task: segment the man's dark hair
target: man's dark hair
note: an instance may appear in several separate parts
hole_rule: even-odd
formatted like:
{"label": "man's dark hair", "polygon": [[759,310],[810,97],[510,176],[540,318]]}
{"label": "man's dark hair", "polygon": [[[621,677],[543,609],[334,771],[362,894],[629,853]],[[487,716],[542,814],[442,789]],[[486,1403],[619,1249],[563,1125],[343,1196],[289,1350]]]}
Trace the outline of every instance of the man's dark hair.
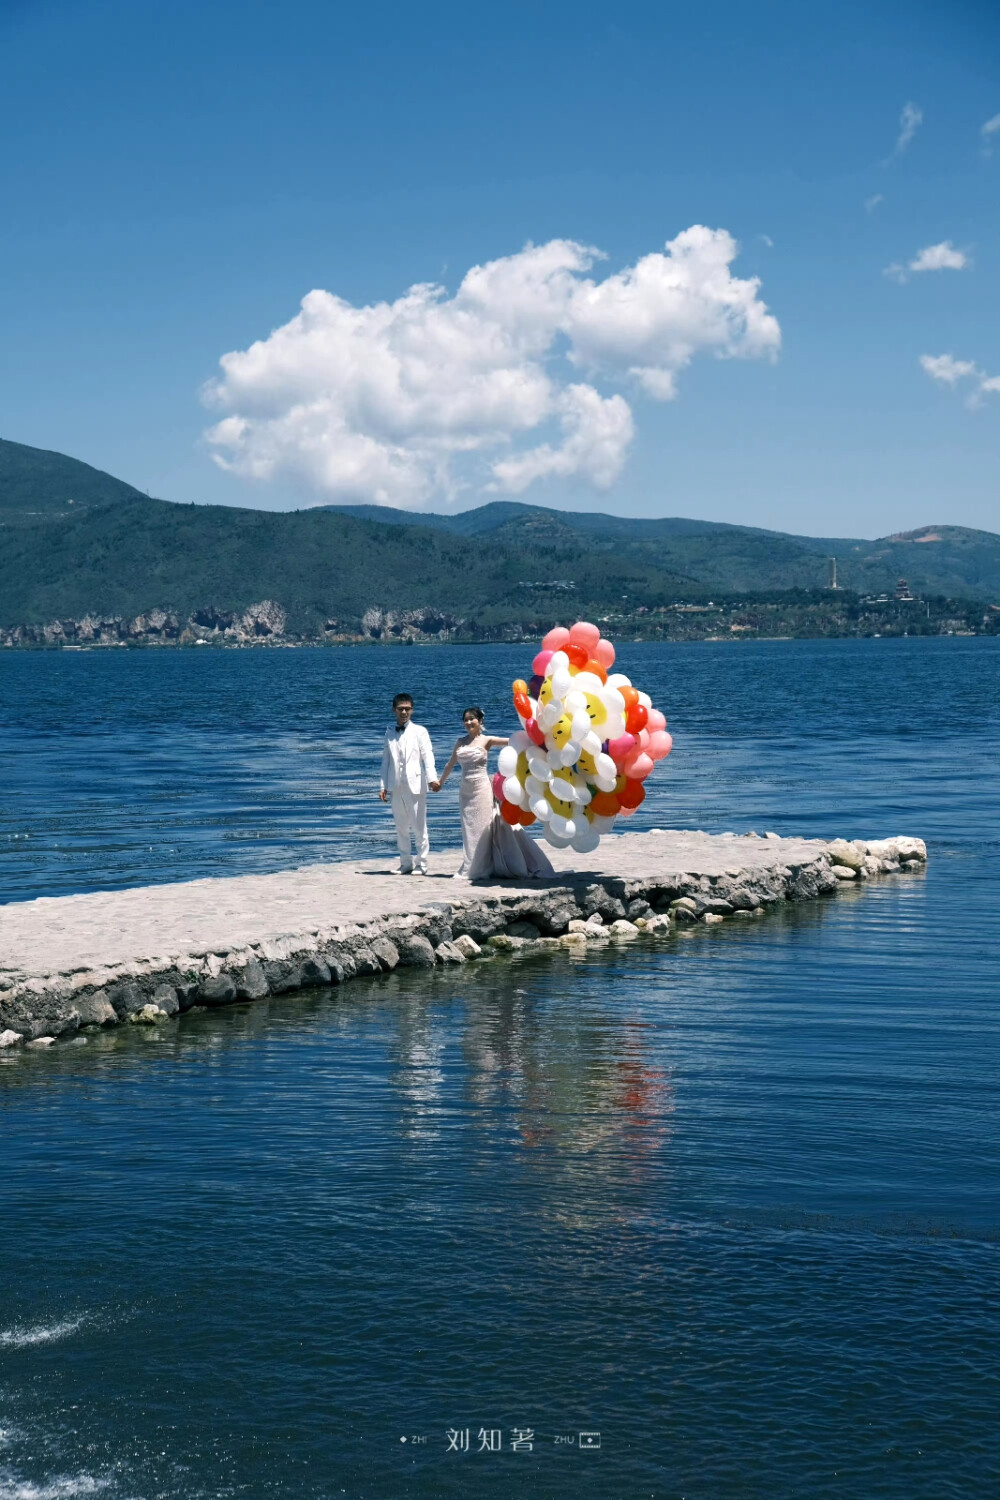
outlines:
{"label": "man's dark hair", "polygon": [[399,692],[393,697],[392,704],[393,709],[405,703],[409,703],[413,707],[413,698],[408,692]]}

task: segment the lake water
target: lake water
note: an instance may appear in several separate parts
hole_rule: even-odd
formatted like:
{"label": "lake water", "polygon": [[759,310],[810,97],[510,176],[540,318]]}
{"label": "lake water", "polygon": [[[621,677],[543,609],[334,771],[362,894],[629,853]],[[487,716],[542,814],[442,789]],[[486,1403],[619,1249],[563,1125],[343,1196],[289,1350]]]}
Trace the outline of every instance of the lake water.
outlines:
{"label": "lake water", "polygon": [[[632,825],[927,838],[927,874],[885,879],[825,901],[576,961],[567,956],[387,978],[112,1034],[0,1061],[0,1496],[2,1500],[395,1497],[596,1497],[600,1500],[979,1496],[996,1491],[997,1307],[996,642],[909,640],[622,646],[620,664],[666,711],[677,747]],[[529,650],[502,647],[234,652],[103,652],[0,656],[0,900],[259,870],[391,849],[387,816],[372,794],[390,693],[408,687],[443,759],[463,706],[478,701],[503,733],[509,681],[528,666]],[[433,804],[433,841],[454,844],[458,815],[452,786]]]}

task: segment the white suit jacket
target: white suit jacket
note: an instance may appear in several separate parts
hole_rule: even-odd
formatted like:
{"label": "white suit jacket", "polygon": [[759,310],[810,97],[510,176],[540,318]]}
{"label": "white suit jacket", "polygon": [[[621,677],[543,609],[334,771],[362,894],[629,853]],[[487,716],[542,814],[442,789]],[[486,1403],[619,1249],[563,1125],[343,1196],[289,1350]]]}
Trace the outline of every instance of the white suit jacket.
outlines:
{"label": "white suit jacket", "polygon": [[433,749],[427,729],[411,721],[400,734],[394,724],[388,726],[385,735],[381,771],[381,788],[391,793],[398,787],[406,786],[415,794],[426,793],[430,781],[437,779]]}

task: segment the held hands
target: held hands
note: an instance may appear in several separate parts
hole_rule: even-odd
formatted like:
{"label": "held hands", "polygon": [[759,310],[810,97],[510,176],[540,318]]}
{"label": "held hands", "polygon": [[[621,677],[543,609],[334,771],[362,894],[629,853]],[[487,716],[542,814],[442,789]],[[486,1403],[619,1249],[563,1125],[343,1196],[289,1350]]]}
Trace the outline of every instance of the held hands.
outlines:
{"label": "held hands", "polygon": [[443,783],[441,780],[434,780],[429,782],[429,787],[432,792],[436,793],[441,790]]}
{"label": "held hands", "polygon": [[386,788],[381,788],[378,795],[381,802],[384,803],[388,800],[388,794]]}

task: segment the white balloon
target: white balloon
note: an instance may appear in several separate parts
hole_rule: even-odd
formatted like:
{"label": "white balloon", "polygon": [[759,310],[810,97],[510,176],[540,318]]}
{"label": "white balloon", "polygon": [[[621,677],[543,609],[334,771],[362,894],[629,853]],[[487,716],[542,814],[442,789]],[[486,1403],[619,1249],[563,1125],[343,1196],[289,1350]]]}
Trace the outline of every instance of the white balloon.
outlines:
{"label": "white balloon", "polygon": [[573,713],[571,728],[573,741],[581,744],[591,732],[591,722],[588,714],[584,708]]}
{"label": "white balloon", "polygon": [[578,711],[586,709],[586,700],[584,694],[577,690],[576,684],[579,680],[574,678],[574,684],[564,697],[564,706],[566,711],[572,714]]}
{"label": "white balloon", "polygon": [[592,798],[592,794],[588,785],[584,783],[576,786],[576,801],[581,806],[585,806],[589,804]]}
{"label": "white balloon", "polygon": [[540,711],[536,719],[539,727],[543,732],[549,731],[562,716],[562,708],[561,704],[549,701]]}
{"label": "white balloon", "polygon": [[558,849],[563,849],[569,847],[572,841],[568,838],[560,837],[553,833],[550,825],[547,825],[543,832],[543,837],[547,843]]}
{"label": "white balloon", "polygon": [[575,689],[582,694],[587,693],[600,695],[604,689],[604,685],[595,674],[580,671],[573,680]]}
{"label": "white balloon", "polygon": [[549,827],[556,836],[571,841],[576,832],[576,824],[572,818],[565,818],[553,811],[549,821]]}
{"label": "white balloon", "polygon": [[617,775],[617,769],[611,756],[602,752],[595,756],[595,770],[599,779],[615,781]]}
{"label": "white balloon", "polygon": [[591,821],[591,827],[602,835],[609,832],[613,826],[616,819],[612,816],[599,815],[595,813]]}
{"label": "white balloon", "polygon": [[599,735],[591,728],[580,741],[581,745],[581,751],[588,754],[592,757],[596,758],[601,752],[602,741]]}
{"label": "white balloon", "polygon": [[529,774],[540,783],[544,785],[550,779],[551,771],[547,756],[543,754],[535,754],[528,757]]}
{"label": "white balloon", "polygon": [[602,695],[602,700],[610,716],[625,716],[625,702],[623,697],[616,689],[608,688]]}
{"label": "white balloon", "polygon": [[571,689],[572,679],[567,668],[561,668],[551,674],[553,700],[562,700]]}
{"label": "white balloon", "polygon": [[552,815],[552,808],[546,797],[543,796],[533,800],[530,804],[530,810],[542,823],[548,823]]}
{"label": "white balloon", "polygon": [[503,793],[506,800],[516,806],[523,807],[527,805],[525,790],[515,775],[505,778],[503,785]]}
{"label": "white balloon", "polygon": [[561,669],[567,669],[569,665],[569,659],[567,655],[564,651],[560,650],[553,653],[547,666],[547,670],[546,675],[550,676],[557,671]]}
{"label": "white balloon", "polygon": [[625,724],[624,717],[619,715],[610,716],[603,727],[605,738],[610,741],[615,740],[625,733]]}
{"label": "white balloon", "polygon": [[510,735],[510,745],[517,753],[527,752],[532,743],[528,735],[523,730],[519,730]]}
{"label": "white balloon", "polygon": [[510,744],[500,750],[497,763],[500,774],[506,778],[516,773],[518,753]]}
{"label": "white balloon", "polygon": [[650,696],[643,692],[639,692],[638,697],[639,703],[646,707],[648,710],[652,708],[652,702]]}
{"label": "white balloon", "polygon": [[600,834],[590,826],[586,828],[578,830],[572,841],[572,846],[575,851],[581,853],[590,853],[598,847],[600,840]]}
{"label": "white balloon", "polygon": [[617,776],[608,777],[598,776],[596,783],[599,790],[603,792],[609,793],[615,790],[617,785]]}
{"label": "white balloon", "polygon": [[525,790],[530,803],[539,797],[543,797],[546,789],[546,783],[529,772],[525,782]]}
{"label": "white balloon", "polygon": [[562,748],[560,755],[560,762],[563,767],[569,767],[574,765],[579,758],[580,754],[580,746],[571,739]]}
{"label": "white balloon", "polygon": [[615,674],[608,677],[608,686],[619,689],[623,687],[631,686],[631,681],[625,674]]}

